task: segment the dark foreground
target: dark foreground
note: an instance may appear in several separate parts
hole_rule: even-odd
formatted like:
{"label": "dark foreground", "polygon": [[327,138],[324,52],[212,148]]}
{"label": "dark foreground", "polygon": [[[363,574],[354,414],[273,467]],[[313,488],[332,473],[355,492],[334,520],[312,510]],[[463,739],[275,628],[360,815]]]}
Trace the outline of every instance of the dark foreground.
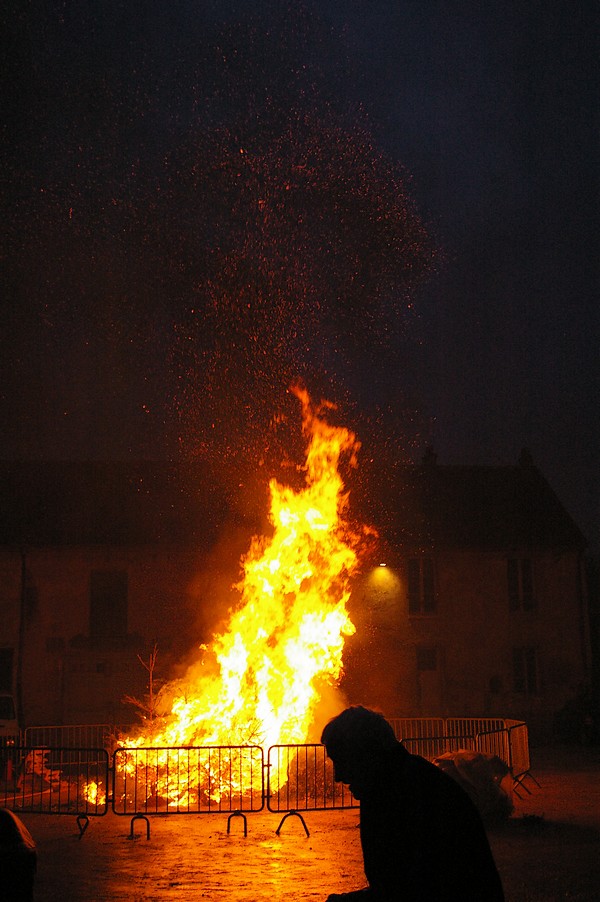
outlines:
{"label": "dark foreground", "polygon": [[[326,899],[329,892],[343,892],[364,885],[356,811],[308,812],[305,817],[310,834],[307,838],[299,818],[288,818],[279,836],[275,835],[282,816],[268,813],[248,815],[248,836],[244,836],[242,819],[234,818],[228,835],[226,815],[157,817],[150,820],[150,840],[146,839],[144,822],[136,823],[134,840],[130,838],[130,819],[110,814],[92,821],[81,839],[75,817],[23,816],[23,820],[37,843],[39,858],[35,902],[186,902],[193,899],[214,902],[304,902]],[[600,900],[600,749],[560,749],[532,750],[532,772],[541,785],[527,782],[532,794],[515,800],[515,814],[506,825],[490,830],[490,840],[504,884],[507,902],[553,902],[557,900]]]}

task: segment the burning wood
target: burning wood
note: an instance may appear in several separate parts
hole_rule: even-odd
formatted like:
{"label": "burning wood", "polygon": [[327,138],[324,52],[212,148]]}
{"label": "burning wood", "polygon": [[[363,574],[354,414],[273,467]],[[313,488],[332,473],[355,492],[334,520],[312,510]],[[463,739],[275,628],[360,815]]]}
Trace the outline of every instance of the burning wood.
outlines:
{"label": "burning wood", "polygon": [[[198,746],[267,746],[305,743],[324,688],[337,685],[342,674],[344,641],[355,631],[346,607],[350,592],[350,579],[358,565],[362,535],[352,530],[344,518],[348,497],[338,467],[343,456],[354,466],[359,444],[351,431],[328,424],[322,415],[329,405],[314,406],[305,390],[293,389],[302,406],[303,430],[307,444],[303,486],[299,491],[272,478],[270,485],[270,517],[272,536],[255,537],[241,562],[242,578],[235,587],[239,594],[239,605],[232,614],[226,631],[216,636],[181,682],[162,688],[160,702],[168,712],[140,735],[124,737],[119,743],[123,750],[131,748],[130,770],[135,771],[135,748],[163,749],[164,762],[159,755],[153,759],[151,793],[169,796],[169,787],[165,781],[168,748]],[[225,788],[201,767],[193,779],[195,793],[209,792],[216,799]],[[270,773],[271,786],[274,790],[286,776]],[[191,777],[188,770],[185,778],[188,791]]]}

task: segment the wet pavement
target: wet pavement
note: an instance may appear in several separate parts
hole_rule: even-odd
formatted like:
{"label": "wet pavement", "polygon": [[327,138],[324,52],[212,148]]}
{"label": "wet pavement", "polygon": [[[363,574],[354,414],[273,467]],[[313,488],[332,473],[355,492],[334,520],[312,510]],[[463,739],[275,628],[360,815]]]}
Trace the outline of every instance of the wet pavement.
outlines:
{"label": "wet pavement", "polygon": [[[304,813],[308,837],[299,818],[288,817],[277,836],[283,815],[266,812],[248,814],[246,837],[242,818],[232,818],[229,834],[227,815],[170,815],[150,818],[150,839],[143,821],[136,821],[131,839],[131,819],[112,814],[92,819],[82,837],[74,816],[27,815],[22,818],[37,843],[39,857],[35,902],[183,902],[198,900],[249,902],[305,902],[326,899],[329,892],[343,892],[364,886],[357,810]],[[532,771],[540,785],[527,781],[531,794],[522,791],[523,799],[515,799],[515,812],[508,824],[490,831],[490,840],[505,887],[507,902],[554,902],[560,898],[585,902],[600,899],[600,750],[547,749],[532,755]]]}
{"label": "wet pavement", "polygon": [[357,811],[334,812],[311,812],[305,815],[309,837],[298,818],[288,818],[277,836],[281,815],[262,813],[249,815],[247,836],[240,818],[234,818],[227,833],[227,815],[175,815],[150,819],[150,840],[146,839],[145,823],[138,821],[134,824],[135,839],[130,838],[130,819],[111,815],[93,820],[80,840],[75,818],[23,817],[37,841],[39,857],[35,902],[78,902],[82,900],[148,902],[152,900],[238,900],[242,902],[273,902],[280,899],[323,900],[326,896],[325,887],[343,890],[363,885]]}

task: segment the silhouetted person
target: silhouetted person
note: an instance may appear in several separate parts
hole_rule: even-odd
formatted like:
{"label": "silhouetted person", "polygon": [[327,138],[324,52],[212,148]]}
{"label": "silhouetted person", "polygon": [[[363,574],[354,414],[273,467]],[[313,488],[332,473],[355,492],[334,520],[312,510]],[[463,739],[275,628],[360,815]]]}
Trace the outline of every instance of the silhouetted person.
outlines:
{"label": "silhouetted person", "polygon": [[334,765],[336,781],[346,783],[360,803],[360,830],[365,872],[369,886],[363,890],[329,896],[328,902],[351,899],[380,902],[501,902],[505,897],[480,814],[466,792],[440,769],[423,758],[409,753],[395,737],[392,727],[381,714],[356,705],[348,708],[326,725],[321,739]]}
{"label": "silhouetted person", "polygon": [[37,863],[37,851],[31,835],[21,820],[9,809],[0,808],[0,899],[4,902],[33,902],[34,881]]}

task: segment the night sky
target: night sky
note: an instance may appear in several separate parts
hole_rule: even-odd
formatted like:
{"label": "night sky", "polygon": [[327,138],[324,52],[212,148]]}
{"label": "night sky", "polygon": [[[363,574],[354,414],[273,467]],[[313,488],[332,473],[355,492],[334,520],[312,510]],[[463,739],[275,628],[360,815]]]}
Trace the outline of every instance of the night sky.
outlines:
{"label": "night sky", "polygon": [[517,2],[447,4],[430,0],[315,0],[307,3],[173,0],[57,2],[7,3],[0,14],[5,63],[3,134],[3,270],[0,401],[1,459],[173,458],[181,454],[212,458],[230,475],[296,453],[289,443],[290,419],[299,413],[287,387],[295,380],[338,403],[339,420],[357,431],[369,458],[418,460],[430,444],[443,464],[513,464],[526,446],[596,551],[600,548],[600,484],[598,256],[598,4]]}

